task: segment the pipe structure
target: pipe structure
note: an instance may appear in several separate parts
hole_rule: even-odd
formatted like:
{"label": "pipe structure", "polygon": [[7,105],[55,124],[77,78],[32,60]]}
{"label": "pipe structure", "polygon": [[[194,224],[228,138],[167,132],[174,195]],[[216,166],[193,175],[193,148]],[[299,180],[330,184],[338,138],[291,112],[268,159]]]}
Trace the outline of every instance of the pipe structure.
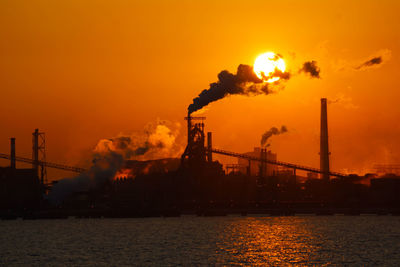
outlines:
{"label": "pipe structure", "polygon": [[321,174],[321,178],[326,181],[329,181],[330,177],[329,172],[330,174],[329,161],[329,154],[330,156],[328,141],[328,131],[327,110],[327,99],[325,98],[321,98],[321,119],[320,140],[320,168],[322,172]]}
{"label": "pipe structure", "polygon": [[33,144],[32,159],[33,163],[32,166],[35,171],[36,174],[39,178],[39,130],[37,129],[36,128],[33,134]]}
{"label": "pipe structure", "polygon": [[[224,155],[232,157],[241,158],[253,161],[264,161],[269,164],[280,166],[293,169],[316,173],[322,173],[322,172],[319,168],[309,167],[301,165],[285,162],[274,160],[261,160],[261,158],[256,156],[251,156],[244,154],[213,148],[212,152],[217,154]],[[331,176],[346,178],[349,176],[347,175],[342,173],[334,172],[330,171],[329,174]]]}
{"label": "pipe structure", "polygon": [[191,136],[191,129],[192,127],[191,122],[191,118],[190,114],[191,115],[189,111],[188,110],[187,123],[187,135],[188,139],[187,144],[188,147],[191,147],[191,141],[192,143]]}
{"label": "pipe structure", "polygon": [[10,166],[12,169],[16,169],[16,155],[15,142],[15,138],[10,138],[10,145],[11,149],[10,154]]}

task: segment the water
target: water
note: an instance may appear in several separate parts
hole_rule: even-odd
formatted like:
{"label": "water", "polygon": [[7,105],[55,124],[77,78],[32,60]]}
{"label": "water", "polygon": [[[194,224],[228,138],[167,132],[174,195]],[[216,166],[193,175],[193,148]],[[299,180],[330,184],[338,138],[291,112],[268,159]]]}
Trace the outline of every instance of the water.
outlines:
{"label": "water", "polygon": [[0,265],[12,266],[17,265],[44,266],[42,265],[119,266],[218,265],[353,265],[373,266],[377,265],[396,266],[400,265],[400,217],[382,216],[333,216],[321,217],[313,216],[273,217],[194,217],[185,216],[178,218],[108,219],[83,219],[18,221],[0,221]]}

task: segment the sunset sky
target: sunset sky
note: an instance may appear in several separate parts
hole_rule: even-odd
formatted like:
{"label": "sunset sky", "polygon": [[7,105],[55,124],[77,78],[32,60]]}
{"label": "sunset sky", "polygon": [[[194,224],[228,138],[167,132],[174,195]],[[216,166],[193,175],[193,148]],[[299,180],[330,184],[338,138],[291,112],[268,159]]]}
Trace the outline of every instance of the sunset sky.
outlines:
{"label": "sunset sky", "polygon": [[[234,72],[239,64],[252,64],[259,54],[270,51],[281,54],[292,77],[272,94],[252,97],[232,96],[211,104],[202,115],[206,116],[206,130],[213,132],[213,145],[221,149],[245,153],[259,146],[261,135],[273,126],[287,126],[288,133],[271,138],[271,150],[277,153],[279,160],[315,167],[319,166],[319,141],[320,97],[329,98],[328,114],[331,167],[334,171],[363,173],[371,170],[374,163],[400,163],[400,70],[399,58],[400,46],[400,2],[392,0],[370,1],[289,1],[207,1],[132,1],[75,0],[63,1],[2,0],[0,4],[0,153],[9,153],[9,137],[16,137],[17,155],[31,157],[31,133],[37,128],[46,133],[47,159],[53,162],[82,166],[100,139],[111,138],[120,134],[140,133],[147,124],[161,119],[181,124],[178,142],[183,145],[187,134],[183,118],[187,115],[187,107],[201,91],[217,80],[217,74],[224,69]],[[311,79],[298,71],[304,61],[316,60],[321,70],[321,79]],[[381,64],[357,68],[367,61],[381,55]],[[49,178],[58,178],[72,174],[52,171]],[[219,158],[225,163],[234,159]],[[5,166],[9,162],[1,160],[0,165]]]}

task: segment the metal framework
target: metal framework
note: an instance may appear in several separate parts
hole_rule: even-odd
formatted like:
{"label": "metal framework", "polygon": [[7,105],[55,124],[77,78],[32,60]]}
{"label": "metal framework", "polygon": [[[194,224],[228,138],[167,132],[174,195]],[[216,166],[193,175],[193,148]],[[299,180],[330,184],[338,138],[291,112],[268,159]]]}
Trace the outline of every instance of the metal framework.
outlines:
{"label": "metal framework", "polygon": [[[41,166],[52,168],[80,173],[86,172],[88,170],[83,168],[65,165],[55,163],[44,161],[34,161],[33,159],[21,157],[15,157],[15,160],[20,162],[24,162],[29,164],[33,164],[36,163],[40,165]],[[0,158],[7,159],[11,160],[11,156],[8,154],[0,153]]]}
{"label": "metal framework", "polygon": [[[251,156],[234,152],[231,152],[223,150],[213,148],[211,153],[213,153],[234,157],[263,162],[280,166],[282,166],[296,170],[301,170],[310,172],[319,173],[319,174],[324,173],[322,170],[316,168],[299,165],[280,161],[269,160],[265,158],[266,159],[262,159],[259,157]],[[337,177],[347,177],[347,175],[341,173],[335,172],[329,172],[329,175]]]}
{"label": "metal framework", "polygon": [[39,130],[35,128],[35,131],[32,135],[32,161],[33,161],[32,165],[36,172],[39,177],[39,165],[40,167],[40,180],[42,184],[47,183],[47,172],[46,165],[42,163],[47,161],[46,160],[46,153],[45,149],[46,145],[45,138],[45,133],[43,132],[39,132]]}
{"label": "metal framework", "polygon": [[[198,166],[205,161],[206,157],[205,141],[204,128],[204,123],[205,117],[191,117],[189,113],[185,119],[187,122],[187,126],[188,138],[187,145],[184,152],[181,157],[181,163],[185,165],[193,167]],[[194,121],[201,121],[195,124]]]}

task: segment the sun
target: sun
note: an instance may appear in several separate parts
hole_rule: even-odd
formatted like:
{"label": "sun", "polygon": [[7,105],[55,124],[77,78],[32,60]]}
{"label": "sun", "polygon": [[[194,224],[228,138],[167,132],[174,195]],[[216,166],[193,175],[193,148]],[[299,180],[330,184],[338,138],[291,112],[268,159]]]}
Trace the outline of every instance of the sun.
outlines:
{"label": "sun", "polygon": [[285,72],[286,67],[284,61],[281,56],[278,55],[272,52],[268,52],[262,54],[257,57],[254,63],[253,69],[255,74],[261,79],[266,82],[272,83],[280,79],[279,77],[273,77],[273,72],[277,69],[282,72]]}

